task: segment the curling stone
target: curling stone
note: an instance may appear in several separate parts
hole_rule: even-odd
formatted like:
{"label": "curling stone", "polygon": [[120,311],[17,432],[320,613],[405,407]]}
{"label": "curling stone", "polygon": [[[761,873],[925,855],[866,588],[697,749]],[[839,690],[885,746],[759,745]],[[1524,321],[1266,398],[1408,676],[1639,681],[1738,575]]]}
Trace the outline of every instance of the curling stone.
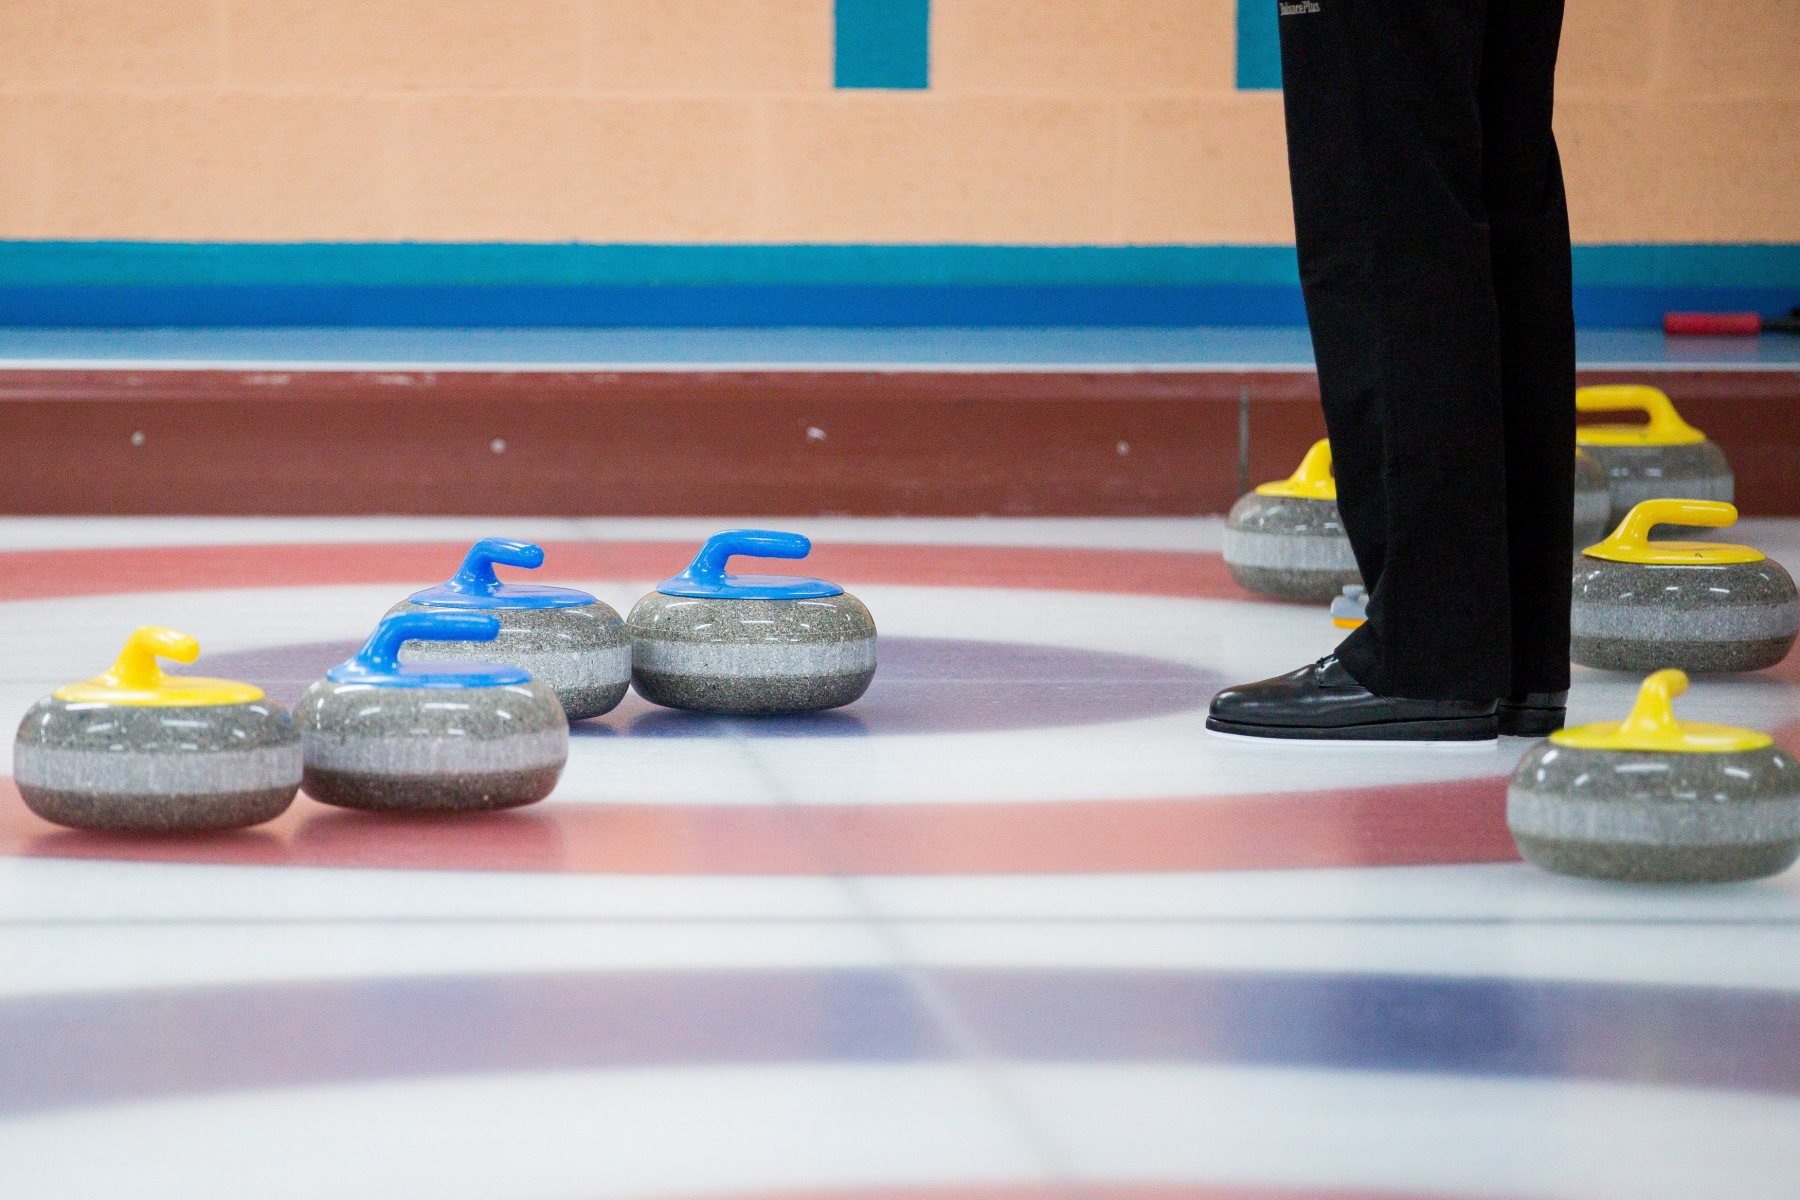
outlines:
{"label": "curling stone", "polygon": [[552,690],[515,665],[466,661],[437,661],[401,665],[397,652],[406,641],[487,642],[498,636],[501,620],[487,613],[430,609],[386,615],[355,656],[331,668],[302,695],[294,710],[305,748],[304,790],[314,799],[341,807],[388,812],[453,812],[511,808],[540,801],[552,791],[567,759],[569,738],[566,720]]}
{"label": "curling stone", "polygon": [[544,551],[534,544],[504,539],[483,539],[472,546],[456,574],[443,584],[417,592],[391,609],[390,614],[428,610],[484,611],[501,620],[499,636],[491,646],[468,643],[413,641],[401,647],[401,663],[475,658],[519,667],[553,691],[570,722],[601,715],[616,707],[625,694],[631,675],[631,644],[617,611],[584,591],[554,586],[500,583],[492,568],[496,564],[536,569],[544,562]]}
{"label": "curling stone", "polygon": [[1637,882],[1714,882],[1758,878],[1781,872],[1800,857],[1800,766],[1766,734],[1730,727],[1677,722],[1670,701],[1687,689],[1688,678],[1679,670],[1662,670],[1646,678],[1630,716],[1621,724],[1600,723],[1559,731],[1531,749],[1519,763],[1508,788],[1507,823],[1523,858],[1541,868],[1566,875]]}
{"label": "curling stone", "polygon": [[1575,455],[1575,479],[1573,527],[1576,552],[1600,541],[1612,527],[1610,490],[1605,472],[1597,460],[1578,448]]}
{"label": "curling stone", "polygon": [[[1577,446],[1597,461],[1606,473],[1611,499],[1610,521],[1615,527],[1635,505],[1649,499],[1680,498],[1731,502],[1734,498],[1734,477],[1722,451],[1680,417],[1666,393],[1645,385],[1608,385],[1580,388],[1577,392],[1577,410],[1582,413],[1643,412],[1649,417],[1646,424],[1587,424],[1577,427]],[[1685,536],[1696,531],[1675,529],[1664,531],[1667,537]]]}
{"label": "curling stone", "polygon": [[1354,630],[1366,623],[1369,597],[1365,588],[1360,585],[1347,585],[1342,590],[1341,594],[1331,601],[1330,614],[1334,627],[1346,630]]}
{"label": "curling stone", "polygon": [[725,574],[726,561],[735,554],[800,560],[810,554],[810,539],[794,533],[735,529],[715,535],[706,542],[689,567],[637,602],[626,621],[633,640],[633,686],[647,700],[668,707],[729,714],[764,715],[829,709],[846,705],[863,696],[876,671],[876,628],[867,607],[836,584],[811,578]]}
{"label": "curling stone", "polygon": [[200,651],[194,638],[170,629],[146,625],[131,633],[111,670],[88,681],[63,686],[28,710],[15,737],[14,774],[21,795],[32,811],[49,821],[80,829],[128,832],[196,832],[237,828],[269,821],[288,809],[302,780],[302,742],[287,712],[252,685],[225,680],[164,675],[156,661],[159,656],[192,663]]}
{"label": "curling stone", "polygon": [[1285,480],[1263,484],[1236,501],[1229,514],[1223,542],[1223,558],[1234,580],[1249,591],[1286,600],[1328,602],[1340,595],[1344,587],[1363,583],[1339,516],[1329,440],[1323,438],[1312,446],[1293,475]]}
{"label": "curling stone", "polygon": [[1728,527],[1737,518],[1734,506],[1717,501],[1649,500],[1635,507],[1609,538],[1584,550],[1575,563],[1571,617],[1571,659],[1581,665],[1605,669],[1637,671],[1676,668],[1693,673],[1738,672],[1765,669],[1782,661],[1800,633],[1800,601],[1793,580],[1782,567],[1752,547],[1720,543],[1649,541],[1649,531],[1659,523],[1677,523],[1689,527]]}

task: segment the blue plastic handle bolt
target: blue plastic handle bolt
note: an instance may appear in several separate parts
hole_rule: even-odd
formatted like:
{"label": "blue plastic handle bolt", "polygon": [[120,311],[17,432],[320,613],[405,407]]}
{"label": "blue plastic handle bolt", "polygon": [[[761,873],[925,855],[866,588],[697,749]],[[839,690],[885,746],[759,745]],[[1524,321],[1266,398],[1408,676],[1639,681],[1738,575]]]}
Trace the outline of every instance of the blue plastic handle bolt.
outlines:
{"label": "blue plastic handle bolt", "polygon": [[544,551],[535,544],[511,539],[485,538],[475,543],[467,553],[460,568],[443,586],[449,591],[476,596],[493,596],[502,585],[493,571],[494,564],[533,569],[541,567],[545,559]]}
{"label": "blue plastic handle bolt", "polygon": [[446,582],[412,594],[409,598],[413,603],[434,607],[473,609],[550,609],[595,604],[595,596],[575,589],[531,584],[505,584],[498,580],[493,569],[496,564],[535,569],[545,562],[545,552],[538,546],[528,542],[499,538],[485,538],[470,547],[458,571]]}
{"label": "blue plastic handle bolt", "polygon": [[390,676],[399,670],[398,653],[404,642],[411,640],[442,641],[493,641],[500,632],[501,624],[498,618],[484,613],[452,611],[419,611],[394,614],[383,619],[347,666],[354,666],[358,671]]}
{"label": "blue plastic handle bolt", "polygon": [[811,539],[797,533],[759,530],[729,530],[710,536],[683,575],[696,583],[717,585],[723,582],[728,561],[733,555],[748,555],[767,558],[802,559],[810,555]]}
{"label": "blue plastic handle bolt", "polygon": [[801,577],[727,574],[725,568],[730,558],[738,554],[772,558],[801,559],[810,555],[811,541],[803,535],[780,531],[739,529],[722,532],[709,538],[687,568],[658,585],[662,594],[700,598],[733,599],[798,599],[819,598],[842,594],[843,589],[826,581]]}

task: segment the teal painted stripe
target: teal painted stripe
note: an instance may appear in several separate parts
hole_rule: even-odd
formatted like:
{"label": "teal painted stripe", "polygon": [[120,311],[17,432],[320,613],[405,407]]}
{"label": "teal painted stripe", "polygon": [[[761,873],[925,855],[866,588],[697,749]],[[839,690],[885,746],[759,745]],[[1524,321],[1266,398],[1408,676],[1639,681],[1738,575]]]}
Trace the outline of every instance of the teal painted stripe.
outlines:
{"label": "teal painted stripe", "polygon": [[1800,287],[1800,243],[1777,244],[1742,244],[1588,245],[1575,247],[1573,264],[1577,283],[1586,286],[1619,286],[1785,288]]}
{"label": "teal painted stripe", "polygon": [[929,0],[836,0],[834,12],[835,86],[841,89],[926,89],[929,85]]}
{"label": "teal painted stripe", "polygon": [[1298,273],[1292,246],[1055,247],[980,245],[660,245],[381,243],[201,243],[0,241],[0,285],[272,285],[455,286],[515,284],[563,286],[731,285],[1001,285],[1228,284],[1297,285]]}
{"label": "teal painted stripe", "polygon": [[1281,89],[1282,83],[1277,0],[1236,0],[1236,87],[1243,90]]}
{"label": "teal painted stripe", "polygon": [[[1298,275],[1292,246],[1206,246],[1066,247],[975,245],[654,245],[407,243],[203,243],[0,241],[0,286],[144,285],[329,286],[476,286],[488,284],[559,286],[738,285],[1092,286],[1097,285],[1296,285]],[[1585,286],[1800,288],[1800,243],[1733,245],[1600,245],[1575,248],[1575,280]]]}

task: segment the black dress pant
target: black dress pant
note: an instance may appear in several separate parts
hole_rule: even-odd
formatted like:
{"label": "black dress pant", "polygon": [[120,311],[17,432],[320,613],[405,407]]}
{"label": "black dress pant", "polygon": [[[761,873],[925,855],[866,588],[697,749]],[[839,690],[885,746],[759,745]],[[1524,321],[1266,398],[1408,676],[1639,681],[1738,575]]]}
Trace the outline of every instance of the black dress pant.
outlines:
{"label": "black dress pant", "polygon": [[1572,542],[1575,365],[1569,231],[1561,171],[1550,119],[1563,0],[1269,0],[1279,3],[1287,130],[1301,274],[1337,477],[1340,512],[1370,595],[1367,620],[1337,651],[1348,672],[1377,695],[1474,700],[1567,689]]}

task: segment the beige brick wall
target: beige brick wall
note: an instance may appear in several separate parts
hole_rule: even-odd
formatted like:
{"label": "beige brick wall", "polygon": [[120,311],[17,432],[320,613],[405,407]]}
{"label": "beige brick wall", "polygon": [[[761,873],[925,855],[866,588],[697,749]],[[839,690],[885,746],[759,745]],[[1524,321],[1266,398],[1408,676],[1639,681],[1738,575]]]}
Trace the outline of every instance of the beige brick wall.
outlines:
{"label": "beige brick wall", "polygon": [[1559,83],[1558,129],[1578,240],[1591,241],[1800,241],[1800,0],[1642,0],[1628,5],[1595,0],[1569,0]]}
{"label": "beige brick wall", "polygon": [[[0,0],[0,237],[259,240],[362,239],[762,242],[1270,243],[1292,239],[1279,95],[1234,90],[1233,0],[934,0],[932,88],[926,93],[834,92],[829,0]],[[1586,241],[1800,241],[1800,0],[1569,0],[1559,119],[1578,239]]]}

